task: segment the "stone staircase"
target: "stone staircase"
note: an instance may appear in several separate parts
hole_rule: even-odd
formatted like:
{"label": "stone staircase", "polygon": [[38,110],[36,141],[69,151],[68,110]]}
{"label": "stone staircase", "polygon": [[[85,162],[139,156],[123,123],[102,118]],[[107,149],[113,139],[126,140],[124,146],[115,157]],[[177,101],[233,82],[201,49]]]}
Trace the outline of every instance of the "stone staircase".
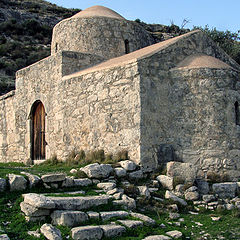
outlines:
{"label": "stone staircase", "polygon": [[[24,201],[20,204],[22,212],[24,212],[26,220],[34,222],[39,221],[47,221],[47,215],[51,217],[51,225],[49,224],[44,227],[42,231],[44,235],[49,236],[43,231],[48,231],[53,232],[53,229],[57,230],[55,226],[61,225],[71,228],[71,235],[73,239],[98,239],[115,237],[120,236],[129,228],[133,228],[140,227],[144,225],[155,225],[155,221],[149,217],[142,214],[127,210],[101,211],[101,207],[106,206],[113,205],[113,197],[107,194],[103,194],[96,196],[74,196],[60,197],[57,192],[55,196],[49,196],[42,194],[29,193],[23,195]],[[79,190],[75,192],[71,192],[70,195],[78,194]],[[50,239],[58,239],[57,237],[49,238]],[[96,207],[98,211],[93,210]]]}

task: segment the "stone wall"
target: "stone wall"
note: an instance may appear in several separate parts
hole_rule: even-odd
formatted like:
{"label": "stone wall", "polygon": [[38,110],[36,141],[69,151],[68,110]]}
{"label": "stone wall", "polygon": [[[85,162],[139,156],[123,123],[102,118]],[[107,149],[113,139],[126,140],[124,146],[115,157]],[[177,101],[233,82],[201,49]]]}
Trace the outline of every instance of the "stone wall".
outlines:
{"label": "stone wall", "polygon": [[[203,53],[218,57],[239,70],[239,66],[233,61],[222,51],[209,42],[208,48],[206,48],[206,36],[199,32],[193,34],[185,40],[184,38],[178,41],[167,48],[149,57],[139,61],[141,104],[141,160],[142,164],[149,168],[156,167],[158,163],[177,160],[178,161],[191,162],[201,166],[203,171],[210,170],[219,171],[225,169],[230,169],[235,170],[240,167],[235,163],[237,158],[229,160],[228,156],[233,154],[238,155],[240,128],[235,124],[234,113],[234,105],[235,101],[239,100],[239,85],[238,72],[233,70],[213,69],[174,69],[183,59],[190,55],[198,53]],[[168,156],[163,159],[163,155]]]}
{"label": "stone wall", "polygon": [[124,149],[128,150],[131,158],[137,161],[140,160],[139,150],[140,138],[140,111],[139,84],[139,77],[137,63],[132,63],[125,66],[121,66],[108,69],[84,73],[80,73],[76,76],[65,76],[60,87],[63,92],[63,133],[64,131],[63,141],[65,147],[60,155],[64,158],[73,148],[80,150],[104,149],[106,153],[114,153]]}
{"label": "stone wall", "polygon": [[14,102],[15,96],[14,97],[15,92],[13,91],[8,93],[1,97],[0,98],[0,162],[5,162],[18,161],[18,157],[16,154],[17,144],[19,140],[17,135],[16,137],[16,132],[15,111],[15,100]]}
{"label": "stone wall", "polygon": [[57,24],[54,28],[51,49],[51,53],[54,54],[59,51],[71,51],[95,54],[108,59],[126,54],[125,53],[125,40],[129,41],[130,53],[136,50],[150,45],[155,43],[153,38],[138,23],[129,21],[102,17],[96,17],[94,18],[72,18],[64,20]]}

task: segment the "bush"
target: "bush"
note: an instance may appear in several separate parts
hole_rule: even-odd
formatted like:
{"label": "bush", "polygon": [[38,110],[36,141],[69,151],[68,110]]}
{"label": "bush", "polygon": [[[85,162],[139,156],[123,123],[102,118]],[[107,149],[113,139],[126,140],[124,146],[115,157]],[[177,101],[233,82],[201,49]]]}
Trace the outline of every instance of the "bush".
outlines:
{"label": "bush", "polygon": [[208,171],[207,174],[207,180],[212,183],[216,183],[227,182],[229,181],[229,176],[226,174],[225,173],[221,174],[211,171]]}
{"label": "bush", "polygon": [[129,159],[128,152],[127,150],[122,150],[118,152],[117,152],[115,156],[114,155],[114,159],[117,161],[120,161]]}
{"label": "bush", "polygon": [[104,150],[100,149],[102,150],[95,150],[88,153],[87,153],[86,157],[86,161],[89,162],[100,162],[98,163],[104,162],[105,158],[105,155]]}

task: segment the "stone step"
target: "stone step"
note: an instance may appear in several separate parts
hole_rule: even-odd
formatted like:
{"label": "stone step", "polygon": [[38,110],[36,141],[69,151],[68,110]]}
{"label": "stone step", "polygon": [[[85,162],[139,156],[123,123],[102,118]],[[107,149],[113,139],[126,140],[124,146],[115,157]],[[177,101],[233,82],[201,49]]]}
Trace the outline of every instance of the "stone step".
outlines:
{"label": "stone step", "polygon": [[108,204],[109,200],[113,198],[112,197],[108,195],[103,195],[99,196],[91,196],[71,197],[46,197],[55,204],[55,209],[60,210],[78,210],[89,209],[89,208],[98,206]]}
{"label": "stone step", "polygon": [[38,194],[28,193],[30,194],[25,194],[23,195],[24,199],[24,203],[30,205],[35,208],[40,209],[47,209],[66,210],[80,210],[102,205],[107,204],[112,197],[108,195],[92,196],[67,197],[50,197]]}
{"label": "stone step", "polygon": [[113,218],[123,219],[129,216],[129,213],[125,211],[108,211],[97,213],[99,212],[87,212],[87,213],[80,211],[59,210],[58,210],[56,210],[51,214],[52,224],[55,225],[61,225],[71,227],[81,226],[81,224],[89,220],[90,219],[95,219],[105,221],[109,220]]}
{"label": "stone step", "polygon": [[109,237],[107,238],[121,236],[126,230],[126,228],[120,225],[112,224],[108,224],[110,225],[91,226],[85,226],[73,228],[71,231],[72,238],[75,240],[85,239],[90,240],[99,240],[103,238],[104,237]]}

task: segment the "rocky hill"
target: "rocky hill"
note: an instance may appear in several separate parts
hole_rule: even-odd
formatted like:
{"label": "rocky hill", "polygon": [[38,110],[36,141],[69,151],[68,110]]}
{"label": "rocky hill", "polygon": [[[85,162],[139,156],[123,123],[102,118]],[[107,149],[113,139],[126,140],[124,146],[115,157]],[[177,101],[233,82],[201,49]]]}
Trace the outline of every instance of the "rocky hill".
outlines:
{"label": "rocky hill", "polygon": [[63,19],[71,16],[80,11],[79,9],[68,9],[60,7],[43,0],[0,0],[0,94],[3,94],[13,89],[15,84],[15,72],[20,69],[33,63],[49,55],[50,53],[50,48],[52,29],[54,25]]}

